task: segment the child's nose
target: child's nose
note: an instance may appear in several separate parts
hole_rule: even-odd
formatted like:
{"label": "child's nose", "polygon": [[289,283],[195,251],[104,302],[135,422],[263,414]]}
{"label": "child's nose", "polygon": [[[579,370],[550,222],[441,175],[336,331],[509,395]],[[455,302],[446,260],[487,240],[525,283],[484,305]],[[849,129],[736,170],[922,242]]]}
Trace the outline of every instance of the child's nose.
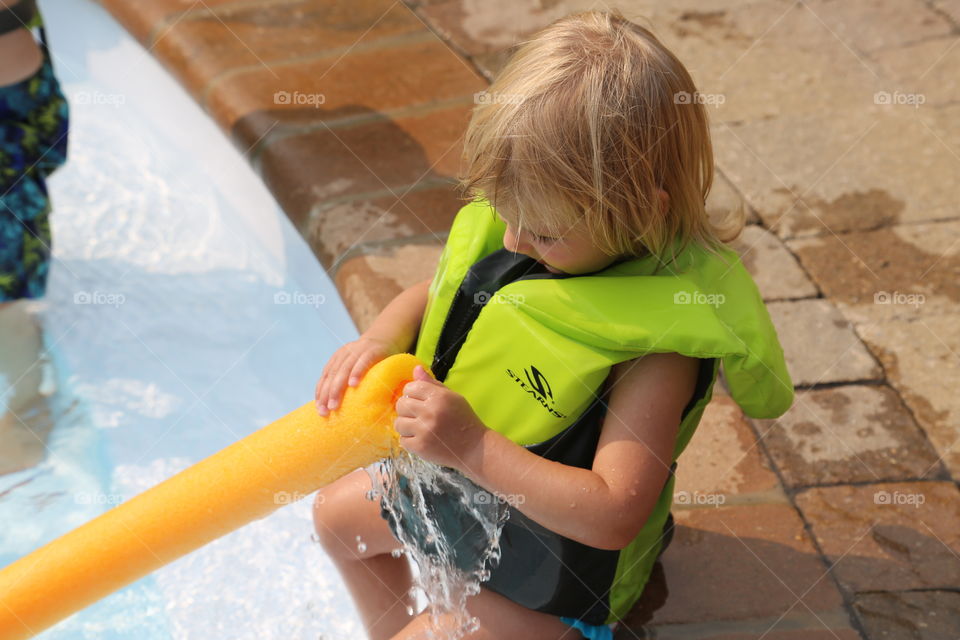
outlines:
{"label": "child's nose", "polygon": [[512,252],[517,252],[524,253],[528,252],[531,248],[524,238],[522,234],[518,234],[515,230],[510,227],[507,227],[503,239],[504,248]]}

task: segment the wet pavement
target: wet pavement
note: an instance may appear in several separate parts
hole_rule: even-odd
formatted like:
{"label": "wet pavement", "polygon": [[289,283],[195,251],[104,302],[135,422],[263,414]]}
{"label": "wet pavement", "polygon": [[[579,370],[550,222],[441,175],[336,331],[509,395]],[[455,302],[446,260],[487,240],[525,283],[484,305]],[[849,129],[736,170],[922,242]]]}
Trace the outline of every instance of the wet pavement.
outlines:
{"label": "wet pavement", "polygon": [[720,98],[709,108],[718,175],[709,203],[712,212],[744,201],[751,224],[735,245],[770,306],[798,390],[794,407],[779,420],[749,420],[720,388],[678,467],[674,541],[658,564],[647,592],[617,637],[726,640],[941,639],[960,637],[960,252],[960,45],[960,0],[641,0],[610,3],[560,0],[428,0],[404,3],[385,0],[103,0],[103,4],[177,76],[248,158],[332,275],[361,331],[398,291],[431,275],[458,202],[451,187],[470,110],[515,43],[568,12],[614,6],[655,33],[689,68],[701,93]]}

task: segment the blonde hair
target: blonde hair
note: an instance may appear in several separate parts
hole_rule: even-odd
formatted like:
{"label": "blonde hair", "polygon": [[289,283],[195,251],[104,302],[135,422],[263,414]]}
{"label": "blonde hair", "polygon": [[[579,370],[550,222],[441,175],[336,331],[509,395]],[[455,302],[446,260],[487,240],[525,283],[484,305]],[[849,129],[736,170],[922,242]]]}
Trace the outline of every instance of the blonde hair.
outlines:
{"label": "blonde hair", "polygon": [[[559,19],[520,44],[474,110],[464,139],[464,170],[458,178],[460,192],[469,199],[484,198],[508,220],[537,220],[550,234],[560,234],[582,217],[596,246],[610,256],[640,256],[649,252],[664,262],[667,250],[679,239],[679,247],[669,261],[692,241],[712,252],[737,236],[744,226],[742,206],[717,225],[709,219],[704,206],[715,174],[706,110],[686,69],[648,30],[632,22],[615,10],[579,12]],[[669,194],[669,207],[662,207],[658,194],[660,188]]]}

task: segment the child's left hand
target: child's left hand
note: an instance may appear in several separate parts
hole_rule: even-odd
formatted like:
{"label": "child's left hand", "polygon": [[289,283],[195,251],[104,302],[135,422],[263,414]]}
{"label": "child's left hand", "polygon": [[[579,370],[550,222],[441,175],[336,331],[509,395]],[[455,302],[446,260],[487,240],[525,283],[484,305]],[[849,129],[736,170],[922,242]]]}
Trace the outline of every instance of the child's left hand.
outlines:
{"label": "child's left hand", "polygon": [[468,457],[479,445],[484,432],[488,429],[481,421],[465,398],[435,379],[418,364],[414,369],[414,380],[403,387],[403,395],[395,402],[398,415],[394,426],[401,437],[400,444],[406,449],[431,462],[463,471]]}

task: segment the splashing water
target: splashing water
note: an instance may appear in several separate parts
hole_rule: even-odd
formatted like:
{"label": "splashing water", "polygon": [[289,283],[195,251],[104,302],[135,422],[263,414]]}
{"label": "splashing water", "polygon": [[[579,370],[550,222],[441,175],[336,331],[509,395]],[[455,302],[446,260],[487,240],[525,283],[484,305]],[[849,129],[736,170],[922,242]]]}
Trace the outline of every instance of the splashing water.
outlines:
{"label": "splashing water", "polygon": [[[400,448],[395,455],[367,469],[373,489],[366,495],[370,499],[384,498],[381,503],[396,524],[394,531],[403,546],[390,552],[394,558],[406,554],[413,559],[419,570],[410,593],[412,598],[418,590],[426,597],[431,625],[427,636],[432,640],[457,640],[479,628],[479,620],[469,615],[466,609],[467,598],[480,592],[480,583],[487,580],[500,558],[500,533],[508,515],[506,503],[480,487],[456,470],[431,463]],[[407,613],[413,614],[412,606]]]}

